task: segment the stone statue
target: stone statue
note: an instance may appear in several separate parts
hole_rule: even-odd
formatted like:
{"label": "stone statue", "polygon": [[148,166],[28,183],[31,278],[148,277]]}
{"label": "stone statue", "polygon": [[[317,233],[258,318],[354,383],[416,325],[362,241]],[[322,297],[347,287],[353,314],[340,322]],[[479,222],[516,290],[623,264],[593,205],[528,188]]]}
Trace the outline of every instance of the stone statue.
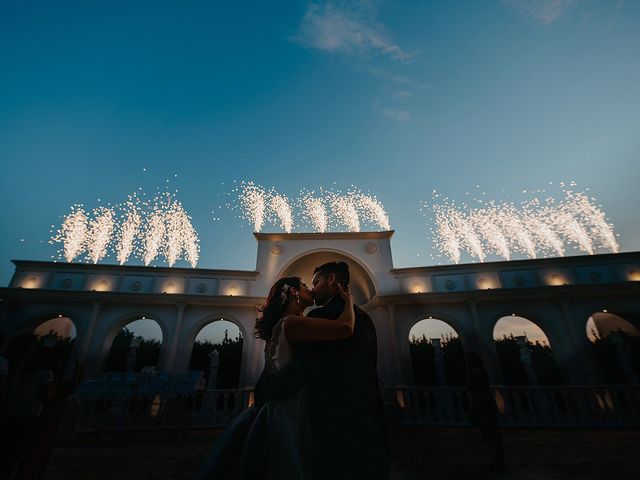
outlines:
{"label": "stone statue", "polygon": [[522,335],[523,336],[517,336],[515,337],[517,344],[519,347],[520,358],[520,362],[525,372],[529,385],[538,385],[537,377],[533,368],[532,360],[531,356],[532,350],[528,348],[527,344],[527,340],[526,336]]}
{"label": "stone statue", "polygon": [[444,369],[444,354],[442,350],[441,344],[441,340],[438,338],[432,338],[431,343],[434,349],[434,365],[436,376],[438,386],[446,386],[447,384]]}
{"label": "stone statue", "polygon": [[210,361],[209,365],[210,369],[209,376],[207,384],[207,390],[213,390],[216,388],[218,371],[219,365],[220,367],[219,353],[215,348],[209,355]]}
{"label": "stone statue", "polygon": [[128,372],[134,372],[136,367],[137,359],[137,352],[140,345],[140,340],[138,337],[134,337],[129,345],[129,349],[127,353],[127,357],[126,370]]}

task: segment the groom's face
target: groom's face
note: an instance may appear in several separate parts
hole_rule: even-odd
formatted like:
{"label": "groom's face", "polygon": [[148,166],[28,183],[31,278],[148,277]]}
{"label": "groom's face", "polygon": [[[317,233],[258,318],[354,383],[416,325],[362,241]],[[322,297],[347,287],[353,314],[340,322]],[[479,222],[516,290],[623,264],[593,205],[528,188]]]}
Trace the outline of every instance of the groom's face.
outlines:
{"label": "groom's face", "polygon": [[317,272],[313,277],[312,284],[313,285],[312,292],[313,297],[316,305],[321,306],[326,304],[332,296],[332,292],[330,282],[330,277],[333,275],[326,275],[321,272]]}

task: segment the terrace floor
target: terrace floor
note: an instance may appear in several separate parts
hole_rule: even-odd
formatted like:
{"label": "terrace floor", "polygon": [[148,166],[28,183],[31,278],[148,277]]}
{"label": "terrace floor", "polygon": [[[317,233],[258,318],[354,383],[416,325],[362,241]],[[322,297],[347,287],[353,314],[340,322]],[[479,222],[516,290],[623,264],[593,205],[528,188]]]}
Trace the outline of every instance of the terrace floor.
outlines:
{"label": "terrace floor", "polygon": [[[390,432],[392,449],[392,479],[397,480],[420,479],[474,479],[489,478],[534,480],[539,479],[637,479],[640,468],[640,458],[637,454],[640,443],[640,430],[537,429],[509,428],[503,430],[508,469],[506,473],[492,473],[487,466],[490,461],[490,451],[480,443],[479,432],[468,428],[418,427],[393,427]],[[190,479],[221,430],[187,432],[184,436],[172,437],[165,433],[114,434],[59,443],[52,453],[45,479],[50,480],[100,480],[141,479],[149,480]]]}

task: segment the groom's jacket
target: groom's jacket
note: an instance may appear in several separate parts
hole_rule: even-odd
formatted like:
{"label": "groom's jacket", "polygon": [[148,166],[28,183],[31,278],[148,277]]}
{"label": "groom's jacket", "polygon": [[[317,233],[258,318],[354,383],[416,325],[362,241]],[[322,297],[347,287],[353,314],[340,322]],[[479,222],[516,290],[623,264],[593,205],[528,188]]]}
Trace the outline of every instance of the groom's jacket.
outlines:
{"label": "groom's jacket", "polygon": [[[271,386],[274,397],[285,396],[297,389],[304,388],[312,427],[312,440],[314,447],[314,478],[389,478],[387,431],[377,374],[377,339],[375,327],[369,315],[355,305],[355,325],[353,335],[345,339],[319,342],[299,342],[294,347],[294,359],[291,365],[275,375]],[[307,316],[337,320],[344,307],[344,301],[337,295],[325,306],[312,310]]]}

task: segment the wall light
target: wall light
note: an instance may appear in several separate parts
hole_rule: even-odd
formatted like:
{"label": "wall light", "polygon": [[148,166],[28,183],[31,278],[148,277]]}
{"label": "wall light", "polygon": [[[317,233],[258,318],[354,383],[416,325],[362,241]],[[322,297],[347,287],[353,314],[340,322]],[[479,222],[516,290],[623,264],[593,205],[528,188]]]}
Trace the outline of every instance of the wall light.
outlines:
{"label": "wall light", "polygon": [[566,280],[563,275],[555,273],[549,276],[548,280],[548,284],[551,285],[555,286],[564,285],[567,283]]}
{"label": "wall light", "polygon": [[31,276],[26,279],[22,285],[23,288],[37,288],[38,286],[38,280],[35,276]]}
{"label": "wall light", "polygon": [[415,293],[414,294],[418,293],[422,293],[423,289],[423,286],[418,282],[413,282],[411,286],[411,293]]}
{"label": "wall light", "polygon": [[636,269],[632,269],[628,271],[628,280],[633,281],[640,281],[640,270]]}

